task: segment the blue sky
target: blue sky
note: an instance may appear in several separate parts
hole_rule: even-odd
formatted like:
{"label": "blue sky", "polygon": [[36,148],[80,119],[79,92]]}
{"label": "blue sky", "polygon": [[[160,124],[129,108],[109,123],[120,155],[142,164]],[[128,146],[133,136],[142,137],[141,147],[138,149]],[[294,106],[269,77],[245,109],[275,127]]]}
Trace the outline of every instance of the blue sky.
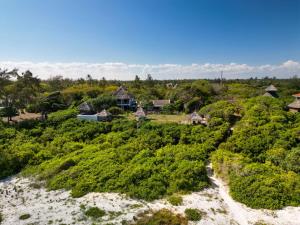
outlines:
{"label": "blue sky", "polygon": [[268,64],[280,64],[289,60],[300,62],[300,0],[144,0],[25,0],[0,0],[0,61],[66,63],[76,62],[93,63],[121,62],[128,64],[176,64],[185,65],[194,63],[199,64],[224,64],[235,63],[256,66]]}

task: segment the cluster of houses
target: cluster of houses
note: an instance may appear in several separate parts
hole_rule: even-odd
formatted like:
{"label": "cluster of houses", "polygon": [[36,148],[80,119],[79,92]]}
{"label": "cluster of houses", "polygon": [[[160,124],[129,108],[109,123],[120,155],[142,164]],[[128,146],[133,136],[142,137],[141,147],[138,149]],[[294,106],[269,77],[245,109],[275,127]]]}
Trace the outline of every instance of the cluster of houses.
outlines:
{"label": "cluster of houses", "polygon": [[[133,95],[129,93],[125,87],[121,86],[112,94],[115,96],[117,102],[117,106],[124,110],[128,110],[135,111],[134,116],[138,121],[147,119],[147,115],[142,106],[138,105]],[[112,114],[105,109],[100,112],[95,113],[92,106],[88,103],[84,101],[79,107],[80,114],[76,116],[78,119],[96,121],[108,121],[112,120]],[[188,116],[188,122],[191,124],[195,124],[208,125],[209,116],[200,115],[195,111]],[[157,100],[152,100],[152,111],[158,112],[162,110],[163,108],[171,103],[170,99],[161,99]],[[293,95],[295,98],[294,102],[288,105],[289,110],[293,112],[300,112],[300,93]],[[273,85],[269,85],[265,90],[264,96],[275,98],[278,98],[278,93],[277,95],[278,89]]]}
{"label": "cluster of houses", "polygon": [[[112,94],[115,96],[117,102],[117,106],[124,110],[128,110],[135,111],[134,114],[135,117],[138,121],[147,119],[147,115],[145,111],[142,106],[138,105],[133,95],[129,93],[125,87],[121,86]],[[95,113],[92,105],[84,101],[78,108],[80,113],[77,118],[82,120],[97,121],[112,121],[112,114],[105,109],[100,112]],[[194,112],[188,116],[188,121],[193,124],[197,124],[208,125],[208,120],[205,116],[201,116],[196,112]],[[172,103],[170,99],[160,99],[158,100],[152,100],[152,112],[158,112],[162,110],[162,108]]]}
{"label": "cluster of houses", "polygon": [[[287,106],[291,112],[300,112],[300,93],[296,93],[298,94],[294,94],[293,97],[295,97],[295,100]],[[273,85],[269,85],[265,90],[266,91],[263,96],[271,97],[276,98],[278,98],[278,94],[277,93],[278,89]]]}

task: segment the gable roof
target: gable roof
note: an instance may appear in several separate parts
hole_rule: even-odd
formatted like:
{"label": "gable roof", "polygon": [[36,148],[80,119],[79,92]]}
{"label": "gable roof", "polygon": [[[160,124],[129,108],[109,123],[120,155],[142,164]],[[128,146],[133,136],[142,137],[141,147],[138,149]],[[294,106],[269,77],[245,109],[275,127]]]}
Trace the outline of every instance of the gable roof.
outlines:
{"label": "gable roof", "polygon": [[124,86],[120,86],[114,93],[114,97],[115,95],[117,99],[129,99],[133,97],[131,94],[129,94],[127,90]]}
{"label": "gable roof", "polygon": [[96,114],[101,117],[106,117],[111,116],[111,113],[104,109],[105,110],[103,110],[99,113]]}
{"label": "gable roof", "polygon": [[265,90],[265,91],[269,92],[269,91],[273,92],[272,91],[274,92],[278,91],[276,87],[275,86],[271,84],[271,85],[268,86]]}
{"label": "gable roof", "polygon": [[171,103],[170,99],[166,100],[152,100],[153,106],[156,107],[162,107]]}

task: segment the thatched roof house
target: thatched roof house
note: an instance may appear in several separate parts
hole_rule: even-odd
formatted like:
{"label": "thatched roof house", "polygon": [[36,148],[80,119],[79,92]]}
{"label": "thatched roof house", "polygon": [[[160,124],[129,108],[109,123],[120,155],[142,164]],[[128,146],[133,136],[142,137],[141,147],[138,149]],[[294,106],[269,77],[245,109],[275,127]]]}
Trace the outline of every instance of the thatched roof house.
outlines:
{"label": "thatched roof house", "polygon": [[114,93],[113,95],[116,97],[117,101],[117,105],[123,109],[132,109],[136,108],[136,100],[135,100],[133,95],[129,93],[125,87],[124,86],[120,86]]}
{"label": "thatched roof house", "polygon": [[207,125],[208,123],[207,124],[207,120],[206,118],[201,116],[195,111],[191,114],[190,113],[188,120],[191,122],[189,123],[196,124],[200,124]]}
{"label": "thatched roof house", "polygon": [[292,112],[300,112],[300,93],[292,95],[295,97],[294,103],[293,101],[292,103],[288,105],[289,110]]}
{"label": "thatched roof house", "polygon": [[78,106],[78,111],[79,109],[80,114],[85,115],[90,115],[94,113],[94,111],[93,107],[90,103],[84,102]]}
{"label": "thatched roof house", "polygon": [[165,106],[171,104],[171,100],[169,99],[165,100],[167,99],[162,99],[164,100],[152,100],[153,105],[154,109],[161,109]]}
{"label": "thatched roof house", "polygon": [[278,96],[277,92],[278,90],[275,86],[271,84],[272,85],[270,85],[264,90],[266,91],[264,95],[263,96],[271,97],[275,98],[279,97]]}

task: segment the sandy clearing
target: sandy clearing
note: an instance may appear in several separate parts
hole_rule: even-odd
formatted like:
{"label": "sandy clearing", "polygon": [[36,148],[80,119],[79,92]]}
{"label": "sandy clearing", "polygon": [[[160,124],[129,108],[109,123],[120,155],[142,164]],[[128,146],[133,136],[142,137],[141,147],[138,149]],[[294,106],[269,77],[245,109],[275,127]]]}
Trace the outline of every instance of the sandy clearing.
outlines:
{"label": "sandy clearing", "polygon": [[[258,221],[274,225],[298,225],[300,220],[300,207],[288,207],[282,210],[273,211],[267,210],[254,210],[246,207],[242,204],[236,202],[228,195],[227,188],[218,178],[210,177],[216,186],[212,188],[208,188],[202,191],[183,196],[183,205],[179,206],[172,206],[164,199],[148,202],[128,198],[124,195],[113,193],[90,193],[80,198],[72,198],[69,191],[60,190],[56,191],[48,191],[43,188],[35,188],[31,186],[37,182],[33,179],[18,177],[14,177],[0,182],[0,209],[4,218],[3,225],[48,224],[94,224],[122,224],[122,220],[131,221],[140,213],[149,209],[156,210],[166,208],[178,213],[184,213],[185,208],[196,208],[202,211],[204,215],[201,221],[194,223],[190,222],[190,224],[201,225],[208,225],[215,224],[219,225],[236,224],[254,224]],[[84,215],[82,206],[89,207],[96,206],[106,211],[108,213],[98,221],[94,221]],[[19,216],[27,213],[32,216],[26,220],[20,220]]]}

